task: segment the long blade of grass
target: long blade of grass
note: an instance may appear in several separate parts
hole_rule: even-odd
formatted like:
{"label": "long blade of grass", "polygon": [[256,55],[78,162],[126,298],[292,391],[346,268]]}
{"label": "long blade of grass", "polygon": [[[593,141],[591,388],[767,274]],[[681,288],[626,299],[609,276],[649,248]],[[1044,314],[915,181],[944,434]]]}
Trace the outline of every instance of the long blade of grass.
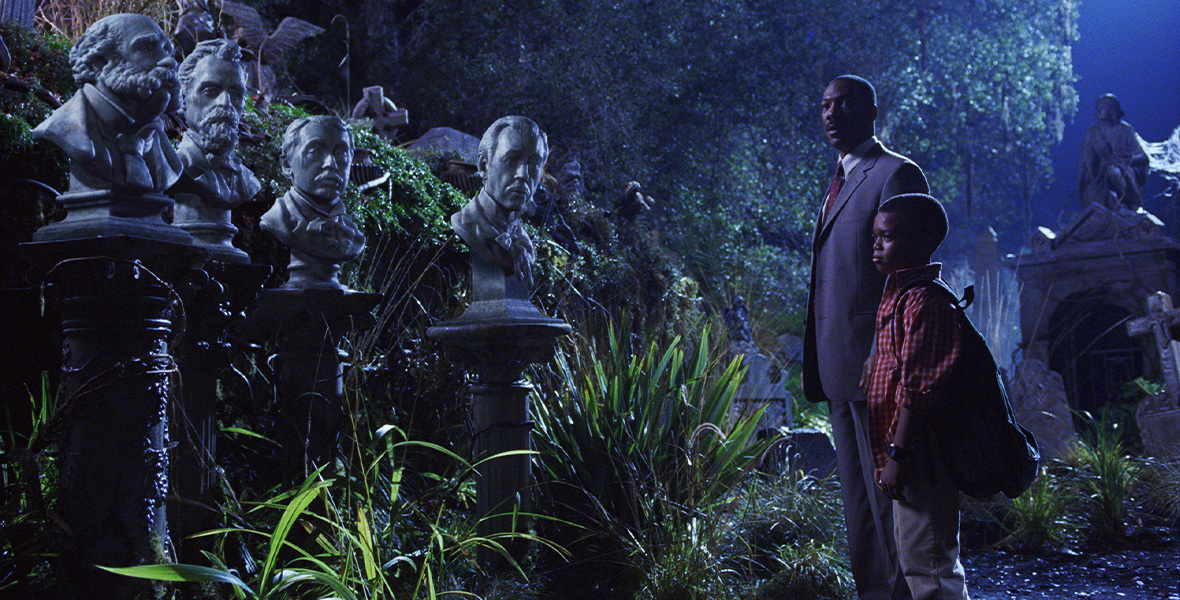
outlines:
{"label": "long blade of grass", "polygon": [[142,565],[130,567],[108,567],[99,565],[100,569],[116,574],[135,578],[177,582],[217,582],[231,584],[253,595],[253,590],[244,582],[232,573],[227,571],[197,565],[181,564],[156,564],[154,565]]}

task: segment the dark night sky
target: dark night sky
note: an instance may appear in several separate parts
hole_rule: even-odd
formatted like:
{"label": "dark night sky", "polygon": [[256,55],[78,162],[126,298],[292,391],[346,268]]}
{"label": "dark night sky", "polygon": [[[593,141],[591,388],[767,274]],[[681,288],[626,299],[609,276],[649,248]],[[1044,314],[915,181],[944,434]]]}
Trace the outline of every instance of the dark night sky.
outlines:
{"label": "dark night sky", "polygon": [[[1081,0],[1079,16],[1080,39],[1073,45],[1073,59],[1079,97],[1078,111],[1066,128],[1063,140],[1053,153],[1055,183],[1045,194],[1038,223],[1055,227],[1061,209],[1076,210],[1077,171],[1081,145],[1086,128],[1094,122],[1094,101],[1101,94],[1111,92],[1118,97],[1126,114],[1126,119],[1146,141],[1155,142],[1166,140],[1180,123],[1180,0]],[[1151,175],[1145,192],[1146,208],[1167,221],[1173,218],[1167,201],[1150,199],[1150,195],[1159,193],[1165,188],[1159,175]]]}

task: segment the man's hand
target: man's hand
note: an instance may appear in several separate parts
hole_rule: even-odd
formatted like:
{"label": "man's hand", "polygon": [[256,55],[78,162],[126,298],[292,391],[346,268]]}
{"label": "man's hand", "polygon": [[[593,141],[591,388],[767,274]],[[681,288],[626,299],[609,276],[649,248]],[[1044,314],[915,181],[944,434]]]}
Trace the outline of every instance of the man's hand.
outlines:
{"label": "man's hand", "polygon": [[876,359],[876,354],[870,354],[863,366],[859,384],[862,389],[867,393],[872,380]]}
{"label": "man's hand", "polygon": [[878,485],[882,492],[891,499],[900,501],[904,498],[902,493],[904,481],[904,466],[893,459],[888,459],[885,465],[880,472],[878,480]]}

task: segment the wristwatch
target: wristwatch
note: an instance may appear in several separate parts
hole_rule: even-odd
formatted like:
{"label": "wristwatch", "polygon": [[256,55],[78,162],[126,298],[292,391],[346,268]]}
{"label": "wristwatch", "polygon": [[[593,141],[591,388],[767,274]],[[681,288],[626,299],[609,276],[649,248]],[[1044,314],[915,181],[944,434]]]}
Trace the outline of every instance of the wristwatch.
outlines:
{"label": "wristwatch", "polygon": [[911,454],[909,450],[893,443],[890,443],[887,449],[887,456],[896,462],[901,463],[908,459]]}

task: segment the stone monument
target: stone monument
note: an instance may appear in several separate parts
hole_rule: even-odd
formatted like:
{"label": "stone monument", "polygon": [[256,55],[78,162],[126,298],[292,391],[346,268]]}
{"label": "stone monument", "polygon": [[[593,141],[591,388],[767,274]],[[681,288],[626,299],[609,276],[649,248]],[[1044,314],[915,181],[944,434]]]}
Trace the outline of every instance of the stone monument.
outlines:
{"label": "stone monument", "polygon": [[182,90],[183,110],[188,126],[177,151],[184,169],[182,175],[170,191],[176,201],[174,224],[190,233],[197,245],[211,250],[213,259],[233,263],[249,263],[248,255],[230,244],[238,229],[231,224],[230,210],[252,198],[262,186],[250,170],[236,157],[234,151],[238,142],[238,131],[246,90],[240,48],[233,42],[222,38],[200,42],[182,64],[179,71]]}
{"label": "stone monument", "polygon": [[1127,322],[1127,331],[1131,336],[1150,337],[1165,385],[1163,393],[1150,395],[1139,403],[1136,415],[1144,446],[1149,455],[1162,459],[1180,456],[1180,342],[1173,339],[1172,328],[1180,324],[1180,310],[1174,309],[1171,296],[1163,292],[1157,292],[1147,297],[1147,315]]}
{"label": "stone monument", "polygon": [[[477,377],[472,388],[471,419],[475,433],[474,462],[480,463],[476,478],[480,536],[514,531],[527,533],[527,524],[514,513],[528,511],[528,488],[531,478],[529,456],[520,454],[480,462],[500,453],[530,449],[531,426],[528,399],[532,386],[522,379],[526,365],[550,358],[556,338],[569,332],[570,325],[541,313],[529,300],[532,281],[533,246],[519,221],[539,183],[548,150],[547,137],[531,119],[513,115],[496,120],[480,140],[478,166],[485,174],[485,185],[478,195],[450,219],[453,229],[471,248],[473,302],[461,316],[428,329],[428,336],[448,346]],[[480,559],[487,565],[495,559],[490,552],[483,552]],[[520,544],[506,544],[519,559]]]}
{"label": "stone monument", "polygon": [[1088,128],[1083,143],[1079,174],[1079,195],[1083,206],[1096,202],[1112,210],[1122,207],[1134,209],[1141,205],[1141,187],[1146,182],[1149,160],[1139,142],[1133,126],[1122,120],[1125,115],[1117,98],[1112,94],[1105,94],[1096,100],[1096,122]]}
{"label": "stone monument", "polygon": [[57,198],[68,213],[64,221],[43,227],[34,234],[35,240],[60,240],[124,234],[179,243],[191,243],[190,235],[165,223],[162,217],[174,202],[161,192],[177,181],[182,166],[165,133],[160,115],[179,102],[176,62],[171,56],[168,38],[150,17],[132,14],[116,14],[95,22],[79,39],[70,52],[71,67],[80,90],[32,132],[34,138],[60,147],[71,160],[69,191]]}
{"label": "stone monument", "polygon": [[1015,375],[1010,383],[1010,396],[1017,421],[1033,432],[1044,460],[1064,459],[1072,452],[1078,440],[1062,376],[1052,370],[1041,360],[1029,358],[1016,365]]}
{"label": "stone monument", "polygon": [[398,128],[407,125],[409,121],[408,110],[404,108],[398,108],[389,98],[384,95],[384,88],[380,86],[364,87],[362,99],[353,108],[350,116],[354,119],[371,119],[373,123],[373,129],[378,135],[391,141],[395,140]]}
{"label": "stone monument", "polygon": [[282,169],[293,185],[262,217],[259,226],[290,248],[289,281],[280,288],[262,291],[250,326],[255,335],[277,338],[281,400],[277,411],[287,427],[280,441],[285,448],[284,467],[287,476],[303,475],[335,459],[344,418],[342,368],[336,347],[344,333],[370,328],[374,323],[371,313],[382,295],[348,290],[337,280],[341,262],[357,259],[365,245],[365,237],[347,216],[341,196],[347,184],[354,151],[352,133],[345,122],[334,116],[313,116],[297,120],[288,127],[283,138]]}

